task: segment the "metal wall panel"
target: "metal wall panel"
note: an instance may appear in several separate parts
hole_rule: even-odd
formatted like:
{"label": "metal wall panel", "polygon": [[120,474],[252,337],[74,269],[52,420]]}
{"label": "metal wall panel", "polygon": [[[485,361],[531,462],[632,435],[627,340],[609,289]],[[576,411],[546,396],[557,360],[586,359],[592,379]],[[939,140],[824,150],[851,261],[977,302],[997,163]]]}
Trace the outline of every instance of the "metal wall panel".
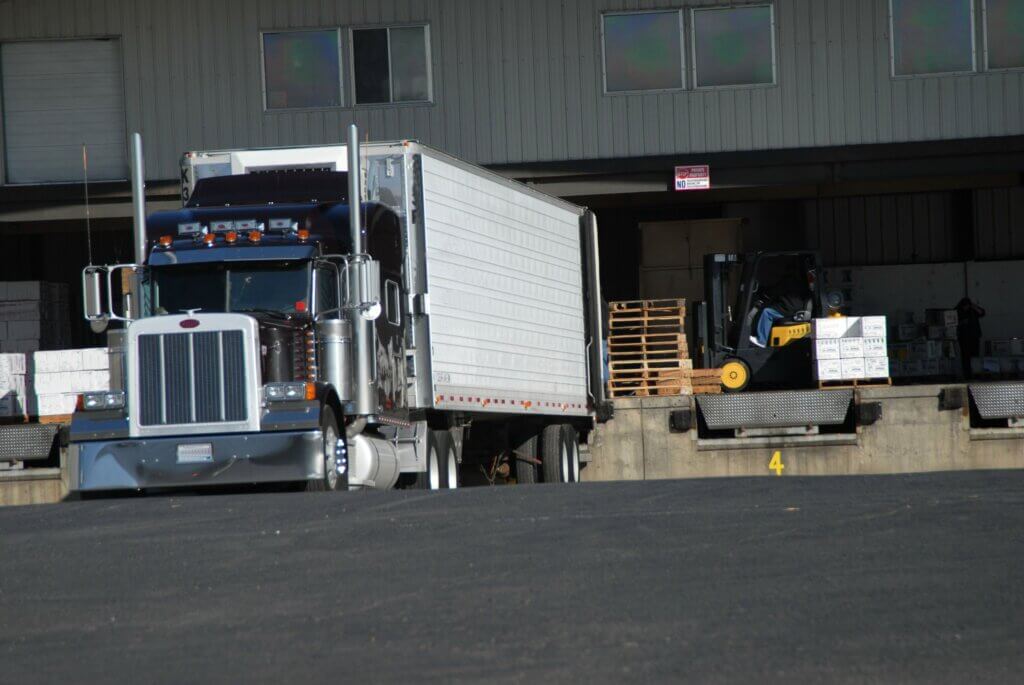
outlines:
{"label": "metal wall panel", "polygon": [[974,218],[975,258],[981,260],[1008,259],[1024,257],[1024,189],[1017,187],[978,190],[974,192]]}
{"label": "metal wall panel", "polygon": [[[116,35],[122,36],[127,124],[146,135],[148,175],[152,178],[175,178],[179,154],[186,149],[341,142],[345,125],[354,120],[374,139],[414,138],[481,164],[673,154],[696,157],[705,152],[861,144],[1023,134],[1024,71],[897,79],[890,78],[888,0],[775,0],[777,86],[613,95],[602,94],[601,11],[720,5],[722,0],[692,0],[669,3],[646,0],[236,0],[163,2],[159,0],[9,0],[0,3],[0,41]],[[391,23],[426,22],[430,23],[434,104],[263,112],[259,30]],[[343,67],[347,102],[351,102],[347,33],[343,32]],[[686,36],[687,68],[692,63]]]}
{"label": "metal wall panel", "polygon": [[952,197],[949,193],[918,193],[912,194],[817,199],[803,202],[805,240],[807,247],[820,250],[825,265],[832,266],[932,263],[959,260],[953,222]]}

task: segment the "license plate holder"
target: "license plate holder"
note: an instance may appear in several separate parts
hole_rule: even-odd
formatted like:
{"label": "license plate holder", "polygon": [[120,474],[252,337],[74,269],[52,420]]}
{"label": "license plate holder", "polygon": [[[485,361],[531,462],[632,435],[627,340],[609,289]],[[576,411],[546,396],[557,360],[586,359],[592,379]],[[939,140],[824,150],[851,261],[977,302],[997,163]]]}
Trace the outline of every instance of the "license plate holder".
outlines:
{"label": "license plate holder", "polygon": [[177,447],[177,462],[180,464],[187,464],[208,463],[213,461],[213,449],[211,443],[201,443],[197,444],[179,444]]}

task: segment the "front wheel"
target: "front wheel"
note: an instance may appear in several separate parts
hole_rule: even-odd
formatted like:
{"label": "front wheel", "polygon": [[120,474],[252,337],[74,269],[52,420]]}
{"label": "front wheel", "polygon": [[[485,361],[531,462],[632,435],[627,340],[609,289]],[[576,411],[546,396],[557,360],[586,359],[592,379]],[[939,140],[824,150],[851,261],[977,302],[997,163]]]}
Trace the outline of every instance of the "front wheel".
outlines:
{"label": "front wheel", "polygon": [[321,411],[320,423],[322,436],[320,455],[324,472],[320,477],[306,482],[306,490],[319,492],[346,489],[348,484],[347,456],[344,451],[340,449],[338,425],[333,410],[325,405]]}

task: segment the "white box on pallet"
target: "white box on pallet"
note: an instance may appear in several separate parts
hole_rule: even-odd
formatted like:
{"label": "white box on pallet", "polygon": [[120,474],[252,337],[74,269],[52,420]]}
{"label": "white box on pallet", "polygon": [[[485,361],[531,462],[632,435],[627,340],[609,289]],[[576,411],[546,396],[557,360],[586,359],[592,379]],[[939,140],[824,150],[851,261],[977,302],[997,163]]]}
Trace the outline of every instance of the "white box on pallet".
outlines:
{"label": "white box on pallet", "polygon": [[0,374],[26,374],[26,358],[24,354],[0,354]]}
{"label": "white box on pallet", "polygon": [[815,379],[821,381],[829,381],[842,380],[842,371],[841,360],[837,359],[818,359],[815,365]]}
{"label": "white box on pallet", "polygon": [[24,396],[26,393],[28,385],[25,375],[21,374],[6,374],[0,373],[0,396],[5,396],[10,394],[14,394]]}
{"label": "white box on pallet", "polygon": [[860,336],[867,338],[883,338],[887,336],[887,318],[884,316],[862,316],[860,319]]}
{"label": "white box on pallet", "polygon": [[861,358],[849,358],[841,360],[842,376],[842,380],[854,380],[866,378],[865,361],[862,356]]}
{"label": "white box on pallet", "polygon": [[863,349],[865,358],[888,357],[888,350],[886,338],[882,337],[871,337],[869,338],[864,338]]}
{"label": "white box on pallet", "polygon": [[815,339],[813,342],[813,358],[817,360],[836,360],[841,358],[839,339],[833,339],[825,338],[823,339]]}
{"label": "white box on pallet", "polygon": [[86,349],[75,350],[77,359],[78,368],[82,370],[109,370],[109,352],[108,348],[84,348]]}
{"label": "white box on pallet", "polygon": [[32,389],[38,394],[51,394],[74,393],[93,391],[101,391],[109,389],[110,382],[109,371],[66,371],[51,373],[36,373],[32,380]]}
{"label": "white box on pallet", "polygon": [[829,317],[825,318],[814,319],[812,323],[812,336],[816,339],[836,339],[848,337],[855,337],[859,326],[859,317]]}
{"label": "white box on pallet", "polygon": [[843,338],[839,340],[840,356],[842,359],[855,358],[864,358],[864,339],[859,337]]}
{"label": "white box on pallet", "polygon": [[66,415],[74,413],[76,407],[78,394],[60,393],[62,394],[43,394],[31,396],[28,405],[28,414],[35,416],[45,416]]}
{"label": "white box on pallet", "polygon": [[865,378],[877,379],[888,378],[890,374],[888,357],[869,357],[865,358]]}

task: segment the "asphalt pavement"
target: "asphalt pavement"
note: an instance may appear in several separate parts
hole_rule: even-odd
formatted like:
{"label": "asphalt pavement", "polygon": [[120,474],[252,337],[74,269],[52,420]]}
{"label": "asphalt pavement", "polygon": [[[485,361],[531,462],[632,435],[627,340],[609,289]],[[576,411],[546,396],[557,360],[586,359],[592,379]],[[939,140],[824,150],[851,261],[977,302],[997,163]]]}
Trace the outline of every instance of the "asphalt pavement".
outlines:
{"label": "asphalt pavement", "polygon": [[145,497],[0,509],[0,683],[60,682],[653,682],[1023,682],[1024,669],[1024,471],[932,475],[834,478],[776,478],[481,488],[439,493],[264,493]]}

